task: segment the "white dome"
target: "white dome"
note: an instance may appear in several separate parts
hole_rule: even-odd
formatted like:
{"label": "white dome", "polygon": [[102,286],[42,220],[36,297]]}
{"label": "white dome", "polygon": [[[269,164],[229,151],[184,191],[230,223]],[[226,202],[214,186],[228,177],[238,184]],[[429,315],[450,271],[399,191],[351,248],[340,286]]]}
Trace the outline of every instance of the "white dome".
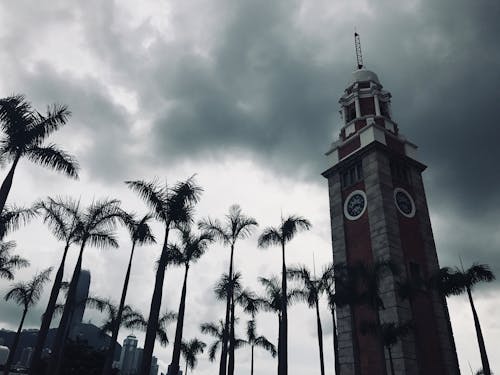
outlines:
{"label": "white dome", "polygon": [[0,365],[5,365],[5,364],[7,361],[10,351],[8,347],[4,346],[0,346]]}
{"label": "white dome", "polygon": [[356,82],[360,82],[373,81],[379,84],[380,84],[378,77],[375,73],[369,70],[364,69],[361,69],[357,70],[352,73],[352,77],[351,84]]}

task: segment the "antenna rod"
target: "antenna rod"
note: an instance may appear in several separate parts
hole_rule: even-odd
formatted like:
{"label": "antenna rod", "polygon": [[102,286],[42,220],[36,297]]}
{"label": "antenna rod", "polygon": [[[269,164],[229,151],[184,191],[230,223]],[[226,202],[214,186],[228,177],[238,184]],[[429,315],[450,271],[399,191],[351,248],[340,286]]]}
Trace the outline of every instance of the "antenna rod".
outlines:
{"label": "antenna rod", "polygon": [[355,48],[357,61],[357,65],[358,69],[364,68],[363,67],[362,53],[361,50],[360,37],[358,33],[356,32],[354,33],[355,43]]}

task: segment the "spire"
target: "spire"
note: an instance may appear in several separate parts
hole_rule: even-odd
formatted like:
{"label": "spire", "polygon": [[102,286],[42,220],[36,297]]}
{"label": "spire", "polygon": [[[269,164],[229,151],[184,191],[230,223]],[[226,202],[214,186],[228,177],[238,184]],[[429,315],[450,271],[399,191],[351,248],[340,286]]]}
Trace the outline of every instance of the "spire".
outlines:
{"label": "spire", "polygon": [[357,61],[357,65],[358,69],[362,69],[363,67],[362,53],[361,50],[360,38],[359,34],[355,31],[354,35],[355,43],[355,48]]}

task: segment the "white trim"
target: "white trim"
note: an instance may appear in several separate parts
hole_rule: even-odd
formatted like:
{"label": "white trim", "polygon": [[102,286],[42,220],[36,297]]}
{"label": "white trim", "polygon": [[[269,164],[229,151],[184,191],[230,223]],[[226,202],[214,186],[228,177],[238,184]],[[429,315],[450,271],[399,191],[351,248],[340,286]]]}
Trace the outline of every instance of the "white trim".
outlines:
{"label": "white trim", "polygon": [[[411,218],[415,216],[416,211],[416,207],[413,199],[409,193],[404,189],[399,187],[394,189],[393,197],[394,201],[395,204],[399,212],[404,216],[408,218]],[[399,206],[396,199],[396,195],[399,191],[408,197],[412,206],[412,211],[408,214],[402,211]]]}
{"label": "white trim", "polygon": [[[367,206],[367,198],[365,192],[361,190],[355,190],[349,194],[345,200],[344,205],[344,214],[346,218],[352,221],[356,220],[362,216],[366,210]],[[362,210],[358,215],[354,216],[350,215],[347,210],[347,206],[350,199],[357,194],[361,195],[364,199],[364,206]]]}
{"label": "white trim", "polygon": [[355,98],[355,104],[356,118],[360,118],[361,116],[360,105],[359,98],[357,95]]}
{"label": "white trim", "polygon": [[374,100],[376,116],[381,116],[380,112],[380,108],[379,99],[377,94],[374,95]]}

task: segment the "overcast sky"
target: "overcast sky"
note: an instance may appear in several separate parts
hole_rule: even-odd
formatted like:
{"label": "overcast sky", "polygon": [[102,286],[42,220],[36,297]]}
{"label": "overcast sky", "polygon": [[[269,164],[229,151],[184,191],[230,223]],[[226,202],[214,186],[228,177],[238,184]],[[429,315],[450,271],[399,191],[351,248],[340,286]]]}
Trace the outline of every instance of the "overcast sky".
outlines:
{"label": "overcast sky", "polygon": [[[54,102],[67,104],[73,113],[68,125],[52,139],[77,157],[82,167],[80,180],[75,182],[23,160],[19,164],[9,202],[26,205],[46,195],[70,195],[86,201],[107,196],[121,199],[124,207],[142,214],[147,210],[141,201],[123,185],[123,180],[158,177],[172,182],[195,174],[205,190],[196,217],[221,217],[234,202],[260,223],[260,229],[237,249],[236,264],[245,285],[260,291],[256,278],[280,273],[280,255],[278,249],[258,250],[256,240],[263,227],[278,224],[281,213],[300,214],[312,220],[313,230],[299,235],[289,246],[289,264],[303,263],[312,268],[314,253],[317,269],[331,261],[331,252],[327,185],[320,173],[328,167],[324,153],[339,131],[338,101],[355,67],[353,32],[355,26],[360,34],[366,67],[376,72],[385,88],[393,94],[393,113],[402,133],[419,146],[419,159],[430,167],[423,173],[441,266],[477,262],[488,263],[500,276],[500,197],[496,188],[500,183],[500,128],[498,118],[500,70],[500,4],[497,0],[317,1],[156,0],[84,1],[53,0],[49,2],[0,0],[0,97],[23,92],[39,111]],[[198,324],[223,318],[223,303],[216,302],[211,288],[227,266],[229,252],[217,243],[193,269],[189,281],[185,337],[212,340],[200,334]],[[84,255],[84,268],[92,269],[91,293],[118,300],[130,246],[126,233],[120,231],[120,249],[98,250],[89,248]],[[319,373],[314,312],[299,304],[290,309],[290,374]],[[31,268],[18,272],[18,279],[27,279],[34,271],[57,265],[63,246],[37,221],[10,236],[18,242],[18,253],[31,260]],[[448,300],[462,373],[481,367],[470,308],[464,295]],[[478,288],[475,295],[492,369],[500,372],[499,282]],[[127,301],[147,314],[154,280],[154,262],[159,254],[159,246],[149,246],[137,252]],[[181,279],[180,270],[166,272],[164,308],[177,309]],[[13,329],[18,324],[19,308],[10,303],[0,303],[0,326]],[[258,330],[275,342],[277,337],[277,318],[264,312],[258,316]],[[327,372],[333,374],[331,320],[323,303],[322,314],[325,329]],[[261,375],[274,374],[277,362],[257,350],[256,369]],[[37,327],[48,293],[29,315],[25,327]],[[249,371],[249,348],[237,352],[237,374]],[[163,372],[170,361],[172,347],[155,346]],[[218,367],[202,357],[196,374],[213,375]],[[84,318],[98,324],[101,315],[89,311]],[[67,266],[68,278],[76,258],[74,248]],[[10,286],[8,280],[0,281],[0,295]],[[241,315],[240,334],[248,317]],[[136,332],[142,346],[144,334]],[[121,331],[120,341],[130,332]]]}

